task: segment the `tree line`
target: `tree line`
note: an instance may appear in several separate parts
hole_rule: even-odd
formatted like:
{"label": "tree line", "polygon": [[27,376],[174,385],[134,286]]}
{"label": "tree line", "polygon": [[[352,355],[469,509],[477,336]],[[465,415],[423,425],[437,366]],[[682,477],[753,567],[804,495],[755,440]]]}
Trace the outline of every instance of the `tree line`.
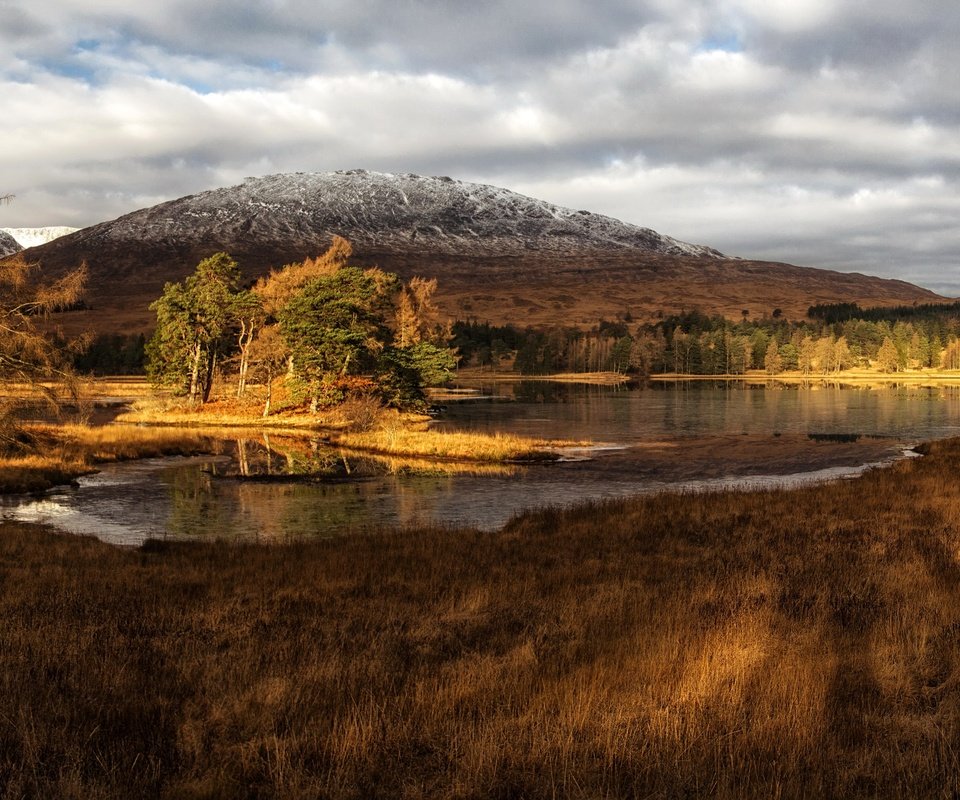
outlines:
{"label": "tree line", "polygon": [[275,270],[249,287],[242,287],[239,266],[227,253],[218,253],[200,262],[195,272],[180,283],[167,283],[160,298],[150,306],[157,316],[156,331],[145,347],[147,374],[157,386],[169,387],[198,405],[209,401],[215,378],[222,373],[234,382],[236,395],[242,398],[253,380],[267,387],[262,415],[271,413],[273,383],[282,377],[297,403],[308,403],[312,411],[341,402],[352,394],[375,394],[388,404],[407,407],[423,403],[423,387],[445,382],[456,362],[446,344],[448,332],[439,322],[433,300],[437,281],[414,278],[403,284],[396,275],[374,268],[365,269],[349,264],[352,252],[349,242],[336,236],[329,250],[321,256]]}
{"label": "tree line", "polygon": [[[491,325],[470,320],[453,323],[454,343],[464,363],[482,367],[496,367],[512,362],[512,368],[523,375],[584,371],[610,371],[643,375],[663,373],[710,375],[742,374],[752,369],[774,374],[792,370],[805,374],[838,372],[849,368],[874,368],[886,373],[921,368],[960,369],[960,304],[889,309],[862,309],[850,303],[840,307],[817,306],[813,319],[789,322],[780,315],[735,321],[719,316],[693,312],[670,316],[653,323],[631,326],[627,319],[603,321],[587,332],[573,327],[548,330]],[[861,311],[864,318],[847,316],[852,308]]]}

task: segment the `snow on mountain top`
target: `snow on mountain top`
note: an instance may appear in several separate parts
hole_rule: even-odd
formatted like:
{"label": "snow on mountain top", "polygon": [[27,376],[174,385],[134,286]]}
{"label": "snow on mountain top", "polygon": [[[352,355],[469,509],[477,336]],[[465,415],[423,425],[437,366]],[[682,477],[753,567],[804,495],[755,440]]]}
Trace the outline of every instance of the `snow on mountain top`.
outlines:
{"label": "snow on mountain top", "polygon": [[670,255],[723,256],[709,247],[694,245],[601,215],[564,208],[501,188],[440,177],[352,170],[329,173],[297,173],[248,178],[238,186],[213,190],[176,200],[121,218],[133,225],[148,221],[151,228],[174,237],[182,226],[241,233],[251,236],[308,236],[337,233],[364,247],[456,253],[508,254],[533,250],[545,252],[575,251],[584,248],[615,250],[636,248]]}
{"label": "snow on mountain top", "polygon": [[23,249],[23,248],[13,236],[2,229],[0,229],[0,257],[6,256],[18,252]]}
{"label": "snow on mountain top", "polygon": [[75,232],[77,228],[58,226],[60,227],[16,228],[0,228],[4,232],[10,236],[24,249],[44,244],[65,235]]}

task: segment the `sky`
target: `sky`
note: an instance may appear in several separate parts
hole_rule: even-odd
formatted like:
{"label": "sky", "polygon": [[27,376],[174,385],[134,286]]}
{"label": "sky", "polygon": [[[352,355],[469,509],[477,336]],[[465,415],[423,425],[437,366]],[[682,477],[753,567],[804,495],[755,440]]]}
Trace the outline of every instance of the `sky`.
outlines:
{"label": "sky", "polygon": [[85,226],[186,194],[238,183],[248,176],[361,168],[452,177],[500,186],[566,206],[603,213],[732,255],[896,277],[960,297],[960,4],[951,0],[591,0],[157,0],[0,0],[0,194],[15,193],[15,202],[0,207],[0,227]]}

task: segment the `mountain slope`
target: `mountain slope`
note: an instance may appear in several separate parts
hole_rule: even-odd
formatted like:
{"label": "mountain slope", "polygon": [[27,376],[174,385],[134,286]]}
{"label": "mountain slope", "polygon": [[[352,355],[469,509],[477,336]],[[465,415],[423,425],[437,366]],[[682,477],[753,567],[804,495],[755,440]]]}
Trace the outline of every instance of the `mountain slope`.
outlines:
{"label": "mountain slope", "polygon": [[1,229],[0,230],[0,257],[1,257],[13,254],[23,250],[22,245],[10,234]]}
{"label": "mountain slope", "polygon": [[350,240],[359,261],[396,271],[405,277],[417,274],[440,278],[442,305],[450,315],[521,323],[594,324],[599,318],[629,311],[635,318],[692,307],[738,315],[744,307],[758,314],[777,308],[798,316],[812,303],[850,300],[873,305],[937,300],[937,295],[906,283],[805,268],[728,259],[712,248],[684,243],[650,230],[592,213],[567,209],[499,188],[441,178],[353,171],[332,173],[277,175],[247,180],[241,185],[183,197],[69,234],[25,253],[53,275],[86,260],[91,268],[90,297],[99,327],[146,326],[151,322],[147,307],[166,281],[183,279],[202,258],[222,249],[233,254],[250,280],[274,267],[323,252],[335,233]]}

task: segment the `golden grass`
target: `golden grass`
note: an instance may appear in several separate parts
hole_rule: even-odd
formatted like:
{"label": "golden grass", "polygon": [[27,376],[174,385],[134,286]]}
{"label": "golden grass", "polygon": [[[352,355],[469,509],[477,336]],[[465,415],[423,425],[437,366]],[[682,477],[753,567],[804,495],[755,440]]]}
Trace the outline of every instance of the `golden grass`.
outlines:
{"label": "golden grass", "polygon": [[555,798],[952,797],[960,786],[960,440],[930,445],[928,456],[847,481],[794,491],[669,494],[522,515],[495,534],[433,529],[361,535],[285,546],[157,543],[131,552],[22,525],[4,524],[0,538],[0,781],[5,797]]}
{"label": "golden grass", "polygon": [[552,440],[534,439],[501,433],[491,434],[426,430],[395,426],[385,426],[376,430],[361,432],[343,431],[332,438],[337,447],[374,453],[485,462],[501,462],[557,459],[556,449],[581,443]]}
{"label": "golden grass", "polygon": [[216,399],[203,405],[193,405],[181,398],[152,396],[138,399],[129,410],[117,415],[117,421],[128,424],[187,427],[210,426],[230,427],[335,429],[348,423],[337,411],[310,415],[301,409],[281,411],[265,418],[261,416],[262,404],[253,401],[239,402],[233,398]]}
{"label": "golden grass", "polygon": [[556,457],[553,449],[577,443],[529,438],[504,434],[461,433],[434,431],[427,428],[430,418],[425,415],[382,409],[367,424],[368,430],[354,431],[349,405],[311,414],[301,409],[283,412],[264,419],[249,405],[230,400],[209,403],[199,407],[189,407],[182,402],[157,400],[138,404],[133,410],[118,416],[117,422],[177,426],[303,429],[319,431],[329,436],[334,445],[346,449],[400,457],[442,459],[483,462],[500,462],[526,460],[548,460]]}
{"label": "golden grass", "polygon": [[694,375],[679,373],[662,373],[649,376],[651,381],[676,382],[732,381],[758,384],[775,383],[803,384],[810,383],[819,383],[887,386],[892,383],[898,384],[945,385],[960,383],[960,371],[929,369],[911,369],[895,373],[882,372],[876,369],[868,369],[859,368],[836,372],[804,374],[796,370],[783,372],[771,375],[761,370],[750,370],[744,373],[712,375]]}
{"label": "golden grass", "polygon": [[60,425],[33,423],[25,426],[25,431],[35,439],[34,452],[0,458],[0,493],[17,493],[41,491],[70,482],[78,476],[95,471],[95,464],[115,461],[171,455],[188,455],[212,451],[213,439],[205,432],[168,429],[150,429],[121,426],[92,427],[78,424]]}

